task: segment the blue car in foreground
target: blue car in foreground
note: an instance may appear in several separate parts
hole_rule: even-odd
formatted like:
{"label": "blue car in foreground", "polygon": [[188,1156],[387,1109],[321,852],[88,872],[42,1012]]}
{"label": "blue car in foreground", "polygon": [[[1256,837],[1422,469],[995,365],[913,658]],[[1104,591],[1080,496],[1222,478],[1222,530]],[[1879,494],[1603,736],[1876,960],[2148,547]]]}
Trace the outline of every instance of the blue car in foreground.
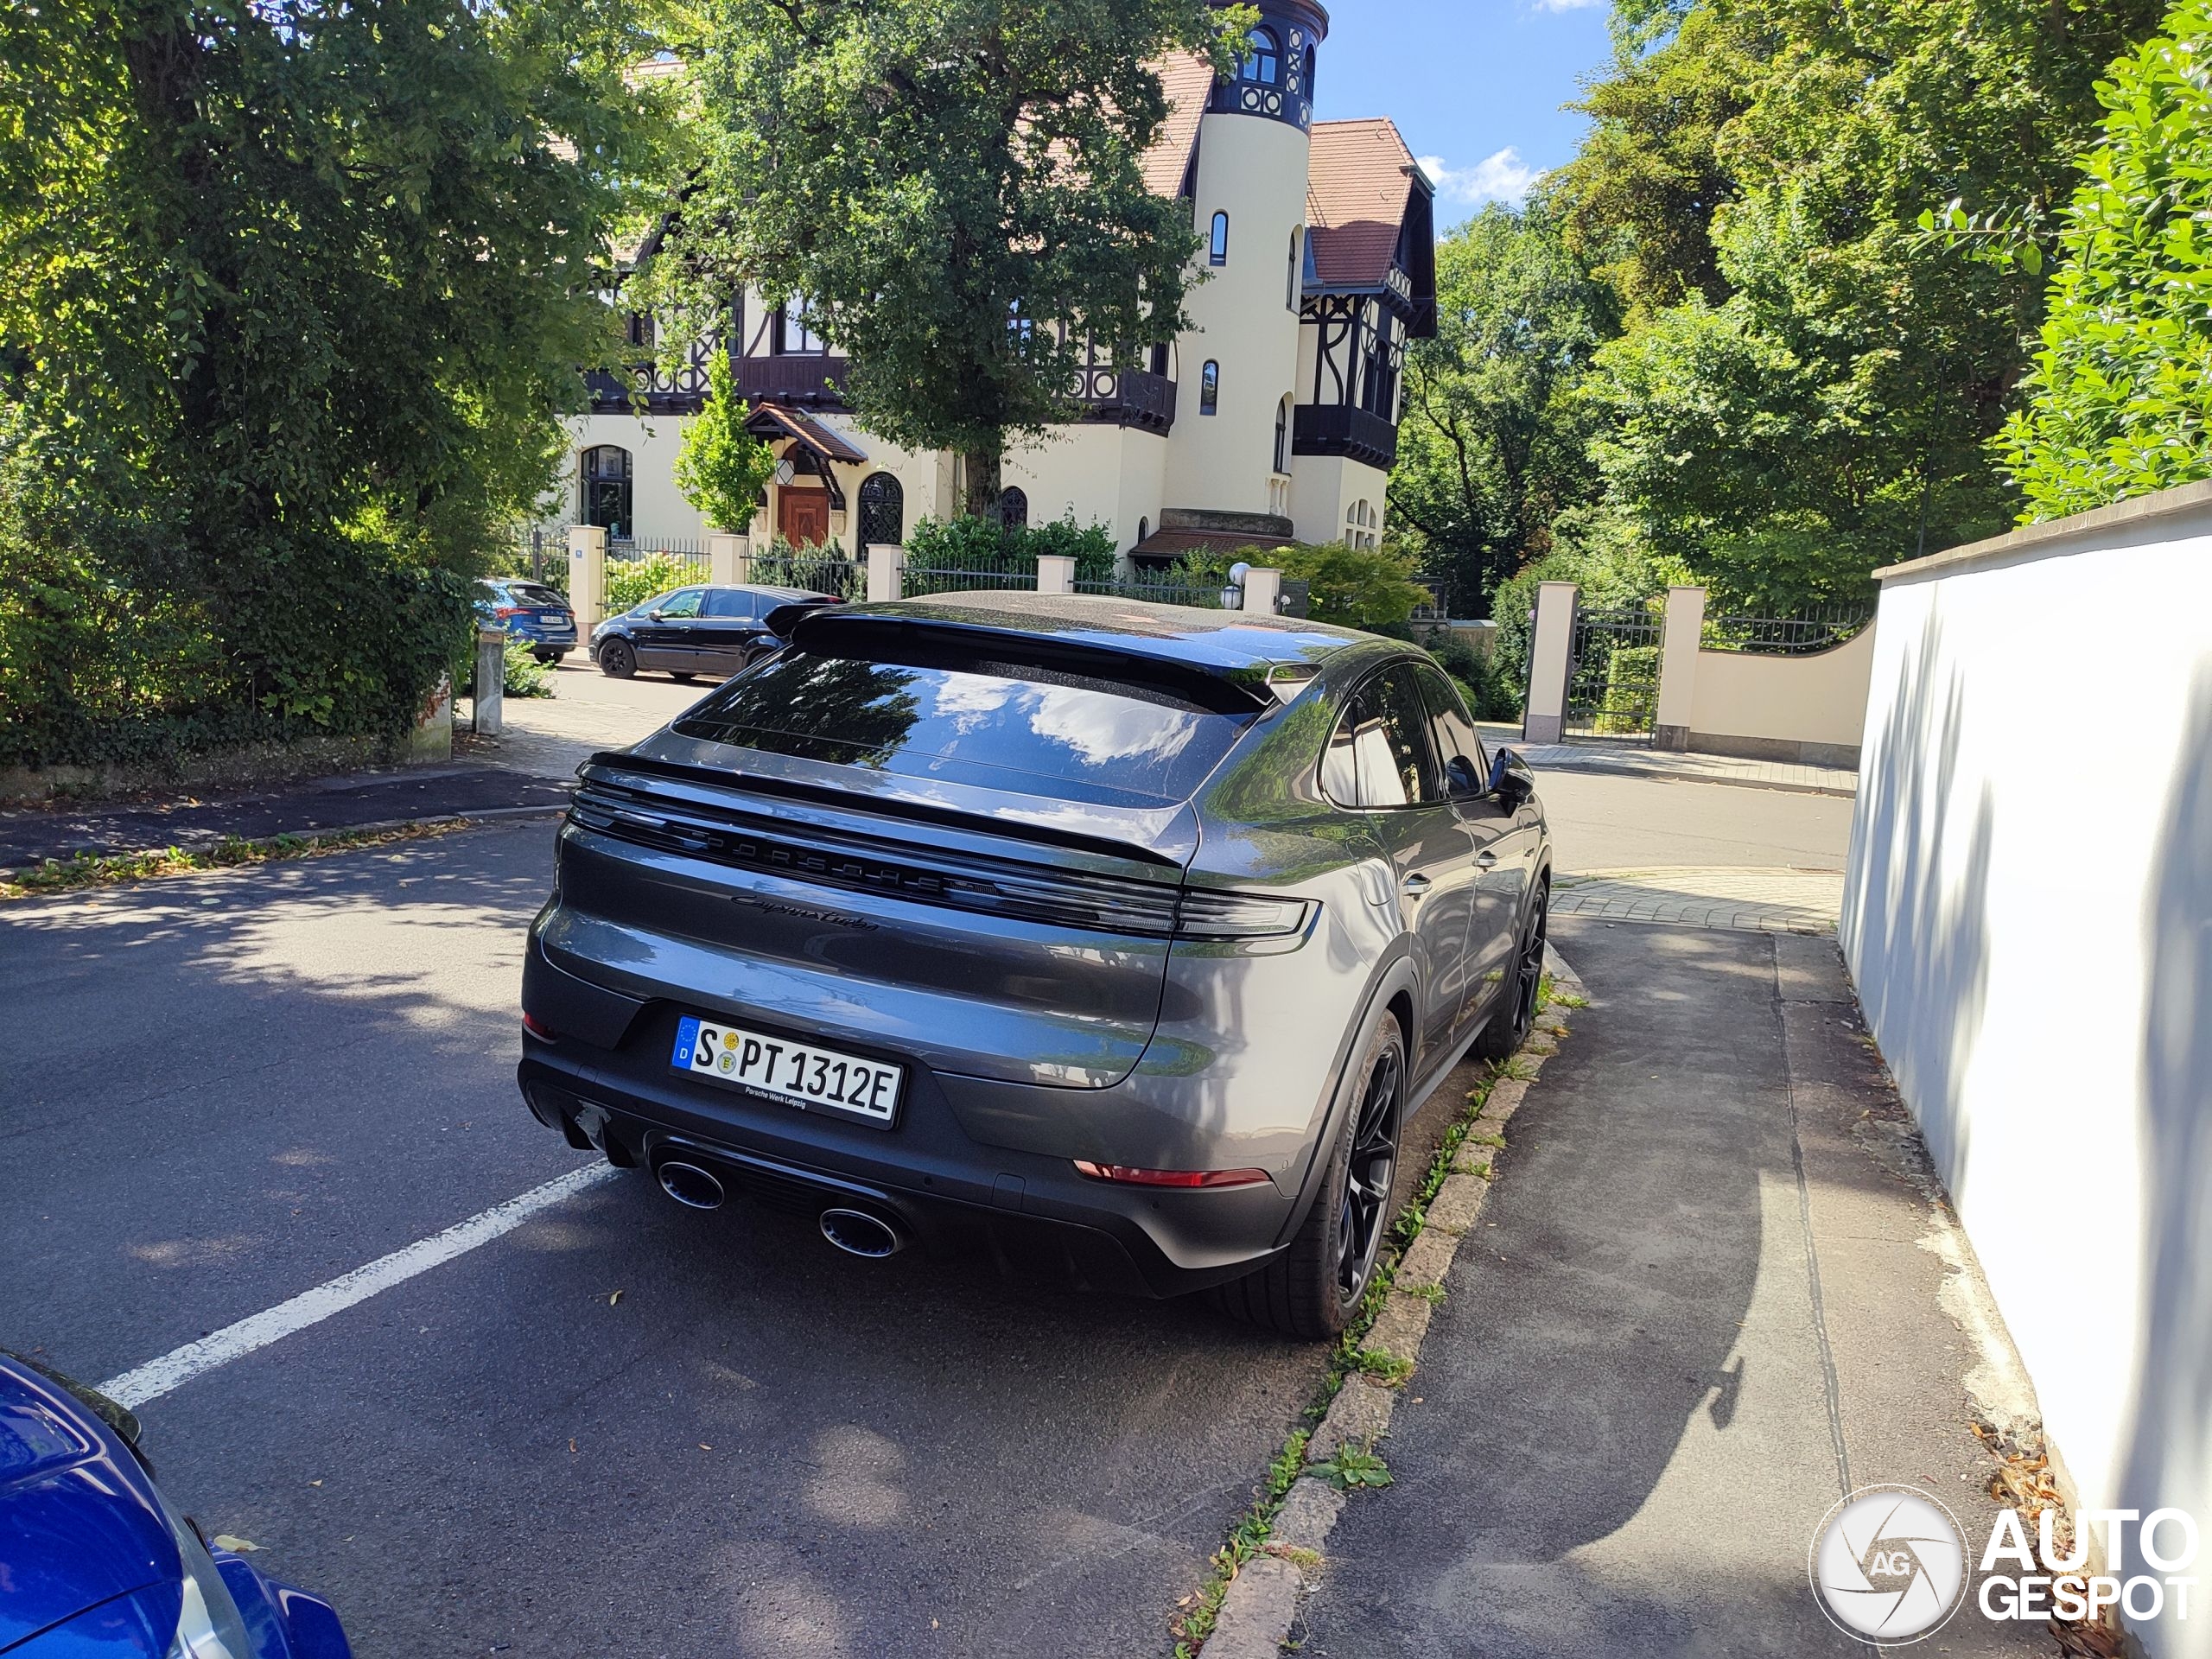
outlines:
{"label": "blue car in foreground", "polygon": [[136,1446],[137,1420],[115,1402],[4,1352],[0,1352],[0,1652],[11,1659],[351,1659],[351,1649],[334,1610],[315,1596],[269,1580],[241,1556],[203,1542],[194,1523],[164,1500]]}
{"label": "blue car in foreground", "polygon": [[580,640],[574,613],[564,596],[550,587],[524,578],[487,578],[478,581],[475,607],[480,619],[487,625],[503,626],[512,640],[529,645],[540,663],[555,663],[575,648]]}

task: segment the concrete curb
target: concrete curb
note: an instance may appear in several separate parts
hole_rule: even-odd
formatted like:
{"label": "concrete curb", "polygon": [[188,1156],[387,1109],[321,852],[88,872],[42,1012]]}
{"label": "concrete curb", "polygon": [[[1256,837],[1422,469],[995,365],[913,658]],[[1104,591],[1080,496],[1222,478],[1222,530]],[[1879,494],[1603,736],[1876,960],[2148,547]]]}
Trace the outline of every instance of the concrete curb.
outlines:
{"label": "concrete curb", "polygon": [[[1318,1585],[1325,1569],[1325,1542],[1350,1497],[1313,1472],[1294,1481],[1273,1522],[1268,1540],[1229,1584],[1202,1651],[1206,1659],[1277,1659],[1289,1641],[1301,1599]],[[1428,1205],[1424,1224],[1396,1264],[1392,1289],[1362,1342],[1362,1350],[1416,1364],[1434,1306],[1423,1289],[1441,1285],[1465,1234],[1476,1225],[1491,1187],[1493,1147],[1479,1137],[1498,1138],[1535,1080],[1533,1076],[1501,1079],[1492,1086],[1452,1168]],[[1363,1450],[1388,1434],[1398,1389],[1357,1373],[1346,1377],[1305,1450],[1308,1465],[1327,1461],[1346,1445]],[[1535,1074],[1566,1033],[1556,1014],[1548,1011],[1516,1057],[1519,1065]],[[1548,946],[1545,965],[1557,991],[1588,1001],[1587,988],[1566,962]]]}

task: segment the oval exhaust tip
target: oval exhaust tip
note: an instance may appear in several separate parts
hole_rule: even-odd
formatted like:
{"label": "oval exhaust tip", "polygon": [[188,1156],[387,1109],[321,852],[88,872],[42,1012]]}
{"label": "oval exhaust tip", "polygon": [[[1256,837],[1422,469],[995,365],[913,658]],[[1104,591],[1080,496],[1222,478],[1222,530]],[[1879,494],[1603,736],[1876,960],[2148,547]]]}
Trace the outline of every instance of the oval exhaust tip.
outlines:
{"label": "oval exhaust tip", "polygon": [[727,1197],[721,1181],[710,1172],[696,1165],[677,1160],[663,1161],[655,1172],[661,1188],[674,1200],[689,1207],[705,1211],[718,1208]]}
{"label": "oval exhaust tip", "polygon": [[833,1207],[822,1211],[818,1224],[823,1235],[832,1245],[849,1254],[873,1260],[885,1259],[905,1248],[907,1241],[903,1230],[883,1217],[865,1211],[847,1208]]}

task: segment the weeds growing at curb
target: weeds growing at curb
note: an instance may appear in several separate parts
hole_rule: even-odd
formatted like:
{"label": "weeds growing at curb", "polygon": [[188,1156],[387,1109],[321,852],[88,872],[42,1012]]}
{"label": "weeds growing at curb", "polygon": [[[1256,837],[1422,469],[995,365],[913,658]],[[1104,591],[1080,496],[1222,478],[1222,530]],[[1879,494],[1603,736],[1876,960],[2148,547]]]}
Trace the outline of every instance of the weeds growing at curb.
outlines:
{"label": "weeds growing at curb", "polygon": [[1213,1629],[1223,1598],[1239,1569],[1266,1545],[1284,1497],[1302,1471],[1310,1431],[1302,1427],[1292,1432],[1271,1464],[1268,1483],[1234,1527],[1226,1542],[1211,1558],[1211,1573],[1206,1584],[1191,1595],[1170,1629],[1177,1639],[1173,1659],[1193,1659]]}
{"label": "weeds growing at curb", "polygon": [[1332,1456],[1313,1465],[1313,1471],[1342,1491],[1378,1489],[1393,1484],[1393,1478],[1383,1459],[1373,1452],[1371,1445],[1363,1451],[1347,1445],[1340,1447]]}
{"label": "weeds growing at curb", "polygon": [[473,826],[472,819],[455,818],[359,830],[283,835],[256,839],[227,836],[207,848],[188,849],[175,847],[122,855],[79,855],[67,860],[51,859],[0,875],[0,899],[23,899],[164,877],[317,855],[343,850],[422,839]]}
{"label": "weeds growing at curb", "polygon": [[1361,1373],[1394,1388],[1402,1386],[1412,1375],[1415,1368],[1414,1361],[1379,1350],[1363,1348],[1354,1358],[1354,1368]]}

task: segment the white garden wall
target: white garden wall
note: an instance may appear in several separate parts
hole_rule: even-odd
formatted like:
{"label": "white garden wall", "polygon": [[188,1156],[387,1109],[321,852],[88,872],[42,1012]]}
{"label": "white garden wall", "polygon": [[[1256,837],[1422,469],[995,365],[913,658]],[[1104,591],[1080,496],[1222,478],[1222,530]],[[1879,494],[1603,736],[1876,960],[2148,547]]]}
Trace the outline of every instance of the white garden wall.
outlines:
{"label": "white garden wall", "polygon": [[2199,484],[1885,571],[1841,934],[1872,1028],[1941,1169],[2038,1394],[2048,1432],[2086,1507],[2190,1510],[2206,1537],[2193,1618],[2136,1629],[2158,1659],[2212,1655],[2212,485]]}

